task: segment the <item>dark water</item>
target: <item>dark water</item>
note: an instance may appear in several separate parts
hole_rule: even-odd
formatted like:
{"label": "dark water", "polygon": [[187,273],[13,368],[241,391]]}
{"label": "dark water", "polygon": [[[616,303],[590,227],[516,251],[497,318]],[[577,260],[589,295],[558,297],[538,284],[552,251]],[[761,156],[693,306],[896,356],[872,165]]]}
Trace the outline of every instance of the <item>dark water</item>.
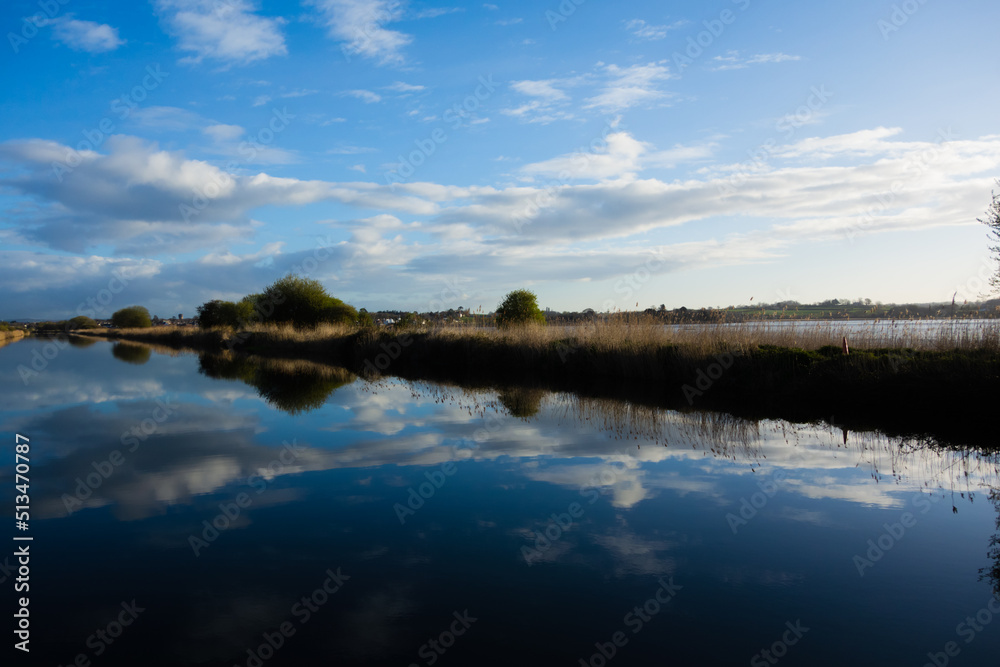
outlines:
{"label": "dark water", "polygon": [[[46,665],[558,665],[927,665],[995,665],[1000,647],[1000,604],[979,572],[996,564],[987,557],[998,514],[988,492],[999,485],[996,457],[855,433],[824,425],[742,421],[725,415],[669,412],[617,402],[530,390],[478,391],[391,379],[370,384],[345,372],[303,363],[252,363],[99,343],[68,346],[27,339],[0,349],[5,532],[1,561],[9,568],[16,547],[30,543],[30,593],[13,593],[16,572],[2,571],[9,664]],[[13,525],[15,434],[30,438],[30,527],[22,533]],[[13,649],[15,596],[30,595],[30,656]]]}

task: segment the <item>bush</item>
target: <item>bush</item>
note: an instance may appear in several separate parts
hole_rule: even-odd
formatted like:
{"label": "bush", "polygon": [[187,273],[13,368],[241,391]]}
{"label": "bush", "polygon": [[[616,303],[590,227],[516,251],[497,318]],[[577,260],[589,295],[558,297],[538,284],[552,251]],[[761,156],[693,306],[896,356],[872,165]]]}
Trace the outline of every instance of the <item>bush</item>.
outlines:
{"label": "bush", "polygon": [[369,312],[363,308],[359,312],[357,322],[359,327],[363,329],[371,329],[375,327],[375,323],[373,318]]}
{"label": "bush", "polygon": [[228,301],[212,300],[198,307],[199,324],[202,328],[221,327],[226,327],[235,329],[242,328],[247,319],[247,315],[252,312],[252,305],[242,301],[238,304]]}
{"label": "bush", "polygon": [[[314,327],[323,322],[352,324],[357,321],[358,313],[353,307],[329,295],[321,283],[316,280],[288,275],[265,289],[262,295],[255,301],[266,317],[266,321],[281,323],[290,323],[298,327]],[[267,309],[273,309],[268,317]]]}
{"label": "bush", "polygon": [[395,325],[397,329],[408,329],[416,327],[418,323],[418,314],[411,312],[406,312],[397,321]]}
{"label": "bush", "polygon": [[120,328],[145,328],[153,326],[149,312],[145,307],[139,306],[131,306],[119,310],[114,313],[111,318],[113,326]]}
{"label": "bush", "polygon": [[545,318],[537,304],[537,297],[532,291],[521,289],[508,293],[496,310],[496,321],[498,326],[502,327],[528,324],[533,323],[545,324]]}
{"label": "bush", "polygon": [[76,316],[67,321],[67,325],[66,326],[67,330],[92,329],[99,327],[98,323],[90,317],[84,316]]}

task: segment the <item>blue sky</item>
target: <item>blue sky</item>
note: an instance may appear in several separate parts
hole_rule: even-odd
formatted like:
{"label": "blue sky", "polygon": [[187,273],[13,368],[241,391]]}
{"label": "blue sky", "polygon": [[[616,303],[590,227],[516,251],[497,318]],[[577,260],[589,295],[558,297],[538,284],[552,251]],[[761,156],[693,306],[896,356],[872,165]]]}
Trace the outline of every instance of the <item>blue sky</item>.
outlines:
{"label": "blue sky", "polygon": [[1000,138],[996,123],[1000,46],[994,34],[1000,7],[988,1],[794,3],[762,0],[604,3],[594,0],[452,4],[372,0],[88,2],[7,2],[0,11],[3,59],[0,140],[0,285],[3,317],[66,317],[96,306],[98,316],[137,302],[160,316],[189,312],[209,298],[239,298],[296,269],[360,308],[493,308],[507,290],[528,286],[552,309],[704,306],[861,296],[888,302],[975,299],[993,270],[982,217],[1000,172]]}

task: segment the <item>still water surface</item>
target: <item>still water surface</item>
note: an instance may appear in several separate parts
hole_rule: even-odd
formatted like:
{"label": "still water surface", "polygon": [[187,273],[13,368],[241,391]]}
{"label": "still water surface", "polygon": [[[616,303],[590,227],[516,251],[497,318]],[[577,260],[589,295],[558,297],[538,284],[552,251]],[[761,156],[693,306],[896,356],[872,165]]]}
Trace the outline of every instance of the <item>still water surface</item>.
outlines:
{"label": "still water surface", "polygon": [[[64,348],[36,375],[20,376],[47,341],[30,339],[0,348],[0,420],[4,439],[5,516],[12,516],[15,433],[31,441],[31,656],[14,664],[68,665],[82,658],[94,665],[747,665],[923,665],[953,642],[951,665],[995,665],[1000,645],[1000,606],[979,569],[993,566],[987,554],[998,518],[988,491],[999,486],[996,456],[936,448],[931,443],[844,432],[836,426],[744,421],[719,413],[683,413],[537,390],[471,390],[392,378],[370,383],[341,370],[304,363],[257,364],[85,340]],[[3,570],[4,600],[11,600],[13,575]]]}

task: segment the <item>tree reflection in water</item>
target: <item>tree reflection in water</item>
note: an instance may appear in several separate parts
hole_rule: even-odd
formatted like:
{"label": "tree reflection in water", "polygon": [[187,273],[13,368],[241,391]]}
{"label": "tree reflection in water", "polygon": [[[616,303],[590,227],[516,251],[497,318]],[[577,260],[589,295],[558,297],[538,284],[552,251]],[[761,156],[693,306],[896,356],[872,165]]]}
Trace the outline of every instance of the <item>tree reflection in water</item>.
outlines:
{"label": "tree reflection in water", "polygon": [[356,376],[346,369],[302,360],[283,360],[223,353],[200,355],[198,371],[212,378],[239,380],[255,388],[263,399],[272,406],[287,413],[294,414],[311,411],[321,407],[335,390],[356,380]]}
{"label": "tree reflection in water", "polygon": [[139,345],[127,343],[116,343],[112,348],[112,353],[114,357],[127,363],[139,365],[145,364],[150,360],[152,351],[150,347],[143,345]]}

